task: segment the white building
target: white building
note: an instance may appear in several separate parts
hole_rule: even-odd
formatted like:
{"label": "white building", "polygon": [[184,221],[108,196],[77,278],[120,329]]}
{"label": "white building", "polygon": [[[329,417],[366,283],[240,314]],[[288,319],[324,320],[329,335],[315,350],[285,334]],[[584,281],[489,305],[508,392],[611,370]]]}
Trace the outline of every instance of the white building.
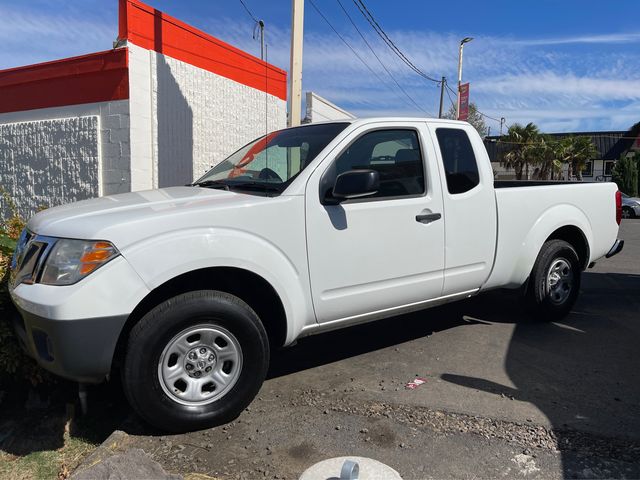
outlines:
{"label": "white building", "polygon": [[[210,167],[255,137],[286,126],[286,72],[136,0],[119,0],[119,27],[117,48],[82,56],[0,71],[0,187],[14,199],[21,215],[26,216],[41,208],[102,195],[189,183],[199,177]],[[1,203],[2,214],[7,215],[7,205]]]}

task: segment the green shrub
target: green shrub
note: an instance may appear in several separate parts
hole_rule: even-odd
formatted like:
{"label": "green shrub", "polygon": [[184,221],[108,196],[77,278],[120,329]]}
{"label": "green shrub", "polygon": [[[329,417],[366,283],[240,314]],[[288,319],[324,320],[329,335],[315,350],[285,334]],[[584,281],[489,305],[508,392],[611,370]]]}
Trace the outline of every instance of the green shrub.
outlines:
{"label": "green shrub", "polygon": [[612,179],[618,186],[619,190],[633,197],[638,196],[638,166],[637,162],[634,158],[623,157],[616,162],[612,174]]}
{"label": "green shrub", "polygon": [[17,213],[14,203],[6,192],[2,192],[3,201],[9,208],[10,213],[7,218],[0,217],[0,381],[27,381],[34,385],[52,381],[52,377],[38,366],[36,362],[25,354],[20,347],[9,322],[10,315],[14,314],[15,308],[11,302],[8,290],[9,266],[18,237],[25,226],[25,222]]}

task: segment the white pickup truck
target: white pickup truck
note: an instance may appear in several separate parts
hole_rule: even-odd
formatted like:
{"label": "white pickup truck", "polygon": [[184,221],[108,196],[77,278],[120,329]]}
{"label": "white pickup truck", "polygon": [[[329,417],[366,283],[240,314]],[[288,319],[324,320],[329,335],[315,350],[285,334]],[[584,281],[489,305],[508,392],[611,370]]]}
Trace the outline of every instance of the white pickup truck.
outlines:
{"label": "white pickup truck", "polygon": [[621,215],[620,195],[614,183],[496,182],[482,139],[469,124],[447,120],[380,118],[308,125],[274,132],[239,149],[192,185],[109,196],[50,209],[33,216],[22,235],[12,264],[10,291],[17,309],[14,325],[25,348],[45,368],[61,376],[86,383],[103,381],[117,368],[130,404],[145,420],[162,429],[177,431],[203,428],[232,420],[253,400],[267,373],[271,349],[289,345],[300,337],[455,301],[495,288],[522,288],[534,314],[545,320],[567,315],[579,292],[581,272],[599,258],[619,253],[624,243],[616,238]]}

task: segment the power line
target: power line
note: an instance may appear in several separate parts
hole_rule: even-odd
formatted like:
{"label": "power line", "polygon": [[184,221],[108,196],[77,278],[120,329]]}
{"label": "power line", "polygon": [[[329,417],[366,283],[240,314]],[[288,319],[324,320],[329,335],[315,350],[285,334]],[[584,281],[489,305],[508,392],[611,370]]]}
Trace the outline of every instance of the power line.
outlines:
{"label": "power line", "polygon": [[357,7],[359,11],[388,47],[408,66],[417,74],[426,79],[439,85],[441,81],[430,76],[425,73],[412,63],[390,38],[374,17],[362,0],[352,0]]}
{"label": "power line", "polygon": [[392,80],[402,92],[416,107],[425,112],[414,100],[399,83],[393,75],[385,65],[376,53],[354,21],[345,8],[341,1],[342,0],[337,0],[339,5],[351,23],[366,45],[372,53],[379,63],[389,76]]}
{"label": "power line", "polygon": [[449,91],[450,89],[448,85],[448,84],[445,83],[446,88],[447,86],[446,92],[449,99],[453,108],[454,106],[454,110],[456,105],[456,104],[451,97],[451,95]]}
{"label": "power line", "polygon": [[[378,22],[362,0],[352,0],[363,16],[382,39],[397,56],[415,72],[424,78],[433,82],[439,85],[442,82],[426,74],[413,64],[391,39]],[[477,113],[486,118],[501,124],[501,120],[488,115],[476,109]],[[457,95],[457,94],[447,83],[446,88]],[[448,91],[447,93],[452,104],[453,104]]]}
{"label": "power line", "polygon": [[494,121],[498,123],[501,123],[501,120],[490,116],[476,109],[477,113],[478,113],[482,116],[489,119]]}
{"label": "power line", "polygon": [[476,112],[482,116],[488,119],[495,121],[496,123],[500,124],[502,123],[501,120],[490,116],[482,112],[476,108]]}
{"label": "power line", "polygon": [[[381,83],[385,83],[383,79],[378,75],[357,52],[345,39],[336,29],[327,18],[320,10],[314,2],[313,0],[309,0],[310,4],[338,37],[352,52],[369,71],[376,76],[376,77]],[[430,114],[411,99],[411,100],[420,110],[429,115]]]}
{"label": "power line", "polygon": [[255,23],[259,23],[259,20],[253,14],[247,6],[243,0],[239,0],[243,7],[246,12]]}
{"label": "power line", "polygon": [[[501,120],[494,117],[488,116],[490,115],[485,114],[476,108],[475,111],[480,115],[484,117],[492,120],[500,124],[502,123]],[[446,84],[447,90],[448,88],[447,94],[453,105],[454,103],[449,94],[449,91],[457,95],[457,92],[451,88],[448,84]]]}

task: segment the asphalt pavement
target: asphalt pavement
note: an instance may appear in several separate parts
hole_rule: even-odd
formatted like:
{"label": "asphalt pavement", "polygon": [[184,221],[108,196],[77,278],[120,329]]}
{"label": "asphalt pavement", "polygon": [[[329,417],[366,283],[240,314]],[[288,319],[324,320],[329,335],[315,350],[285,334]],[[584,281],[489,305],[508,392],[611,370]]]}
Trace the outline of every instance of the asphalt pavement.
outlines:
{"label": "asphalt pavement", "polygon": [[[352,455],[374,458],[396,469],[405,480],[428,478],[640,478],[640,220],[624,220],[620,233],[626,244],[621,255],[602,261],[584,274],[580,297],[573,312],[561,322],[548,323],[528,316],[514,293],[495,291],[459,303],[299,340],[297,346],[275,353],[268,378],[255,402],[235,421],[227,426],[183,435],[162,435],[131,418],[123,427],[126,432],[116,450],[139,447],[169,472],[200,478],[297,478],[308,467],[325,458]],[[412,390],[405,386],[417,378],[426,380]]]}

